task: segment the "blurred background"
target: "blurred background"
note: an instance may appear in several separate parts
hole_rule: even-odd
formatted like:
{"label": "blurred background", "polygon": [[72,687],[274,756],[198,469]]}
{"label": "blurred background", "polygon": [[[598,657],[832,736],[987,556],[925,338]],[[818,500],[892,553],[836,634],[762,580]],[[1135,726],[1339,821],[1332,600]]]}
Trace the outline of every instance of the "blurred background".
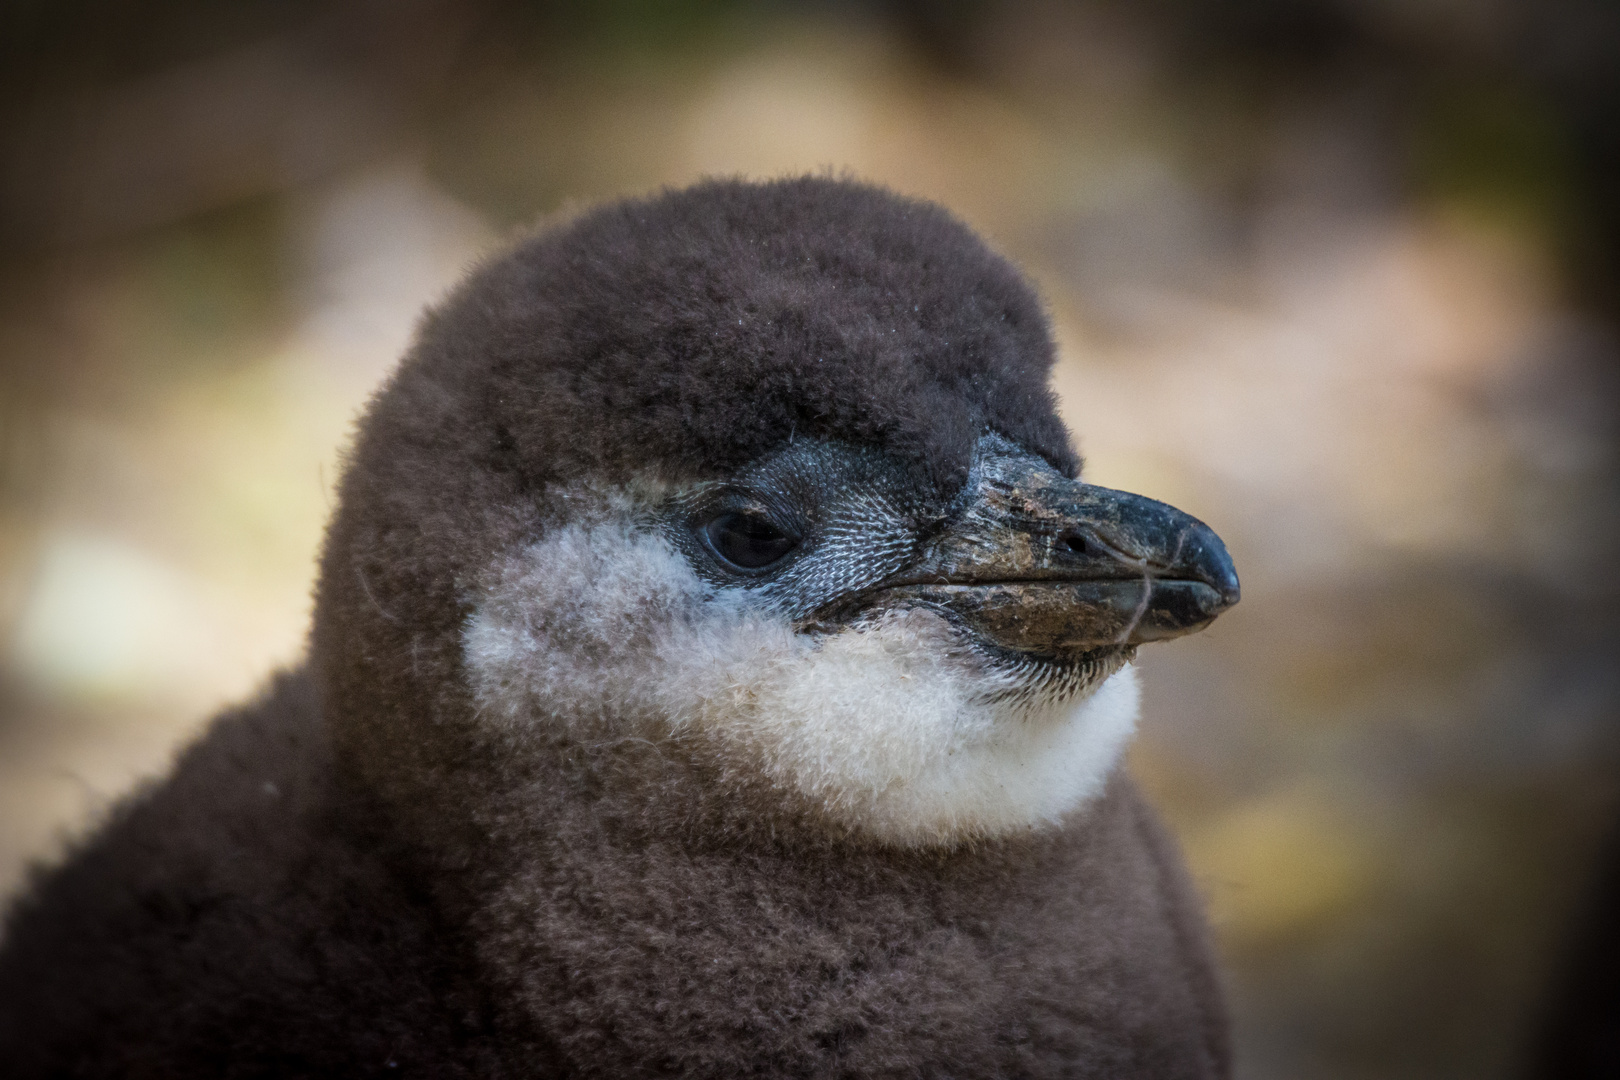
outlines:
{"label": "blurred background", "polygon": [[765,177],[830,168],[944,202],[1034,275],[1052,310],[1063,353],[1056,384],[1094,481],[1175,502],[1224,534],[1244,576],[1245,602],[1204,635],[1143,654],[1147,714],[1132,765],[1177,830],[1207,896],[1229,973],[1243,1078],[1516,1077],[1544,1070],[1597,983],[1593,927],[1614,916],[1592,894],[1620,809],[1620,681],[1616,405],[1620,387],[1620,6],[1606,0],[869,0],[865,2],[372,0],[8,0],[0,9],[0,895],[168,761],[208,716],[301,655],[317,544],[356,411],[399,356],[420,310],[513,231],[567,208],[720,173]]}

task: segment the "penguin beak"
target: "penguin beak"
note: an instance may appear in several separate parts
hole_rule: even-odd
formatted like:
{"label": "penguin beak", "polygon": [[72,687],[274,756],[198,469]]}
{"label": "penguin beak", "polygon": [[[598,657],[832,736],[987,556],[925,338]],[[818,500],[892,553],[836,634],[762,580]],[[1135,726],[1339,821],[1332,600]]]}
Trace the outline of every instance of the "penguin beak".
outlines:
{"label": "penguin beak", "polygon": [[1062,656],[1173,638],[1203,629],[1241,598],[1238,576],[1222,541],[1207,525],[1169,505],[1137,495],[1070,480],[1036,459],[1011,459],[973,488],[968,502],[927,548],[921,560],[879,586],[884,606],[909,603],[941,609],[993,644],[1024,653]]}

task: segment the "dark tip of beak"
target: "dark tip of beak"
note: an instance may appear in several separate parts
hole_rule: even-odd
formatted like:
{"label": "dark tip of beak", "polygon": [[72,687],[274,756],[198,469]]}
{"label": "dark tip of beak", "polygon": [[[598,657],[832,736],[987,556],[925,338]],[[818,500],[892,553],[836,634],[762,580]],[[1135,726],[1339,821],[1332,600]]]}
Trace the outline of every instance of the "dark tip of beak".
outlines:
{"label": "dark tip of beak", "polygon": [[1134,494],[1075,484],[1072,503],[1053,502],[1053,513],[1068,518],[1050,543],[1050,571],[1071,581],[1116,582],[1108,587],[1133,613],[1127,637],[1131,642],[1161,640],[1197,631],[1240,600],[1241,592],[1238,576],[1223,542],[1206,524],[1166,504]]}
{"label": "dark tip of beak", "polygon": [[[1165,504],[1122,493],[1115,497],[1124,512],[1089,537],[1084,537],[1085,525],[1073,531],[1091,547],[1100,546],[1122,571],[1139,575],[1139,609],[1134,614],[1124,640],[1134,643],[1171,639],[1201,630],[1240,600],[1241,589],[1236,570],[1223,542],[1209,526]],[[1129,595],[1121,593],[1121,602],[1129,602]]]}
{"label": "dark tip of beak", "polygon": [[1241,598],[1241,587],[1234,565],[1224,544],[1213,530],[1201,522],[1193,521],[1185,534],[1184,559],[1172,566],[1172,571],[1208,585],[1215,592],[1219,604],[1211,613],[1211,617],[1238,603]]}
{"label": "dark tip of beak", "polygon": [[1179,553],[1165,565],[1149,569],[1150,581],[1144,602],[1145,613],[1132,624],[1128,637],[1132,642],[1163,641],[1192,633],[1205,627],[1241,597],[1238,575],[1224,546],[1210,527],[1188,517],[1187,523],[1168,551]]}

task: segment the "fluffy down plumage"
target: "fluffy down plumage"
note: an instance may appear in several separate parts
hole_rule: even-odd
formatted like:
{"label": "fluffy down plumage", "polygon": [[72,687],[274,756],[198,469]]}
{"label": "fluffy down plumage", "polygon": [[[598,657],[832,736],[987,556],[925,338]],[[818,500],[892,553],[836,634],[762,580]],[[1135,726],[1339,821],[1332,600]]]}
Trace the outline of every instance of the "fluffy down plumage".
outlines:
{"label": "fluffy down plumage", "polygon": [[[0,955],[0,1056],[14,1076],[568,1076],[1221,1077],[1229,1070],[1223,1012],[1197,903],[1172,844],[1119,772],[1060,807],[981,827],[887,834],[857,799],[832,810],[834,786],[757,764],[786,761],[765,709],[749,721],[770,752],[742,757],[693,731],[727,722],[709,690],[686,692],[648,626],[699,616],[632,590],[607,597],[598,574],[521,563],[573,528],[656,538],[645,517],[668,492],[720,480],[801,439],[883,451],[924,505],[946,506],[963,488],[987,432],[1073,477],[1079,466],[1046,384],[1053,352],[1041,306],[1016,271],[940,208],[848,181],[809,178],[760,184],[720,181],[601,208],[533,236],[485,265],[424,321],[411,352],[362,420],[324,548],[309,660],[250,705],[220,717],[163,782],[135,794],[62,865],[38,877],[10,914]],[[562,581],[591,603],[592,623],[563,631],[556,608],[523,605]],[[777,666],[818,652],[781,620]],[[641,683],[606,677],[627,651],[655,665]],[[699,590],[696,612],[741,600]]]}

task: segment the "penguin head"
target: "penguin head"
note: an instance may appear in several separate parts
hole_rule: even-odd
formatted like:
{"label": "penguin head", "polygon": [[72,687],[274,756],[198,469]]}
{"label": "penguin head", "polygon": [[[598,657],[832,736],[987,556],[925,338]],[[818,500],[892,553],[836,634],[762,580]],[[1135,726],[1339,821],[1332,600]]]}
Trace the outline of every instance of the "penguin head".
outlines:
{"label": "penguin head", "polygon": [[1139,644],[1198,630],[1238,598],[1237,579],[1221,542],[1206,526],[1162,503],[1085,484],[1047,383],[1053,352],[1043,311],[1019,274],[940,208],[849,181],[809,178],[762,184],[720,181],[599,209],[530,239],[480,269],[424,322],[414,349],[363,420],[323,559],[313,651],[340,750],[357,774],[404,805],[464,807],[485,794],[518,816],[538,774],[572,768],[593,792],[636,791],[644,820],[693,818],[686,806],[719,807],[725,820],[797,824],[883,844],[922,848],[1001,836],[1059,821],[1101,789],[1136,721],[1137,688],[1130,662]]}

